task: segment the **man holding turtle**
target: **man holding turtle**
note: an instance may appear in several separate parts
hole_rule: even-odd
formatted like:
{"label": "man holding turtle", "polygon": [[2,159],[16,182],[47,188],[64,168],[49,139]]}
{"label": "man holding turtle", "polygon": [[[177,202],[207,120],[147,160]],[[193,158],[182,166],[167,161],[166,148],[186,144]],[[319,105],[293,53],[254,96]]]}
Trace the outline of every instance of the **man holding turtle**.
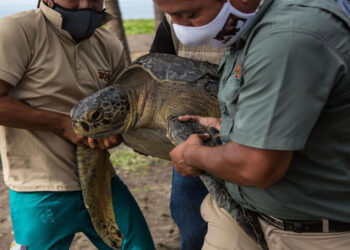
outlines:
{"label": "man holding turtle", "polygon": [[[10,187],[10,206],[15,240],[14,249],[68,249],[76,232],[84,232],[98,249],[111,249],[97,234],[91,223],[89,215],[83,202],[76,170],[76,145],[86,145],[87,147],[104,149],[120,143],[120,138],[116,136],[102,140],[96,141],[77,135],[73,130],[69,113],[74,104],[81,99],[112,83],[124,67],[124,54],[122,46],[116,36],[101,27],[113,17],[102,9],[104,0],[44,0],[38,9],[11,15],[0,20],[0,112],[1,154],[3,163],[5,182]],[[153,241],[141,211],[127,188],[116,175],[112,180],[112,186],[114,213],[123,237],[122,249],[154,249]]]}
{"label": "man holding turtle", "polygon": [[[222,75],[218,97],[222,114],[222,121],[208,118],[185,116],[182,120],[193,119],[203,124],[219,128],[224,145],[213,148],[202,146],[202,136],[194,135],[170,153],[176,170],[185,176],[196,176],[205,171],[226,181],[226,186],[234,200],[246,209],[256,212],[269,249],[348,249],[350,230],[349,210],[350,202],[350,163],[349,156],[350,140],[348,136],[350,121],[349,94],[350,70],[350,19],[333,1],[243,0],[220,1],[212,0],[191,1],[155,0],[159,7],[171,16],[175,33],[183,44],[193,45],[206,44],[215,47],[227,47],[225,58],[220,68]],[[208,222],[208,230],[203,249],[260,249],[238,227],[234,219],[207,196],[201,206],[202,217]]]}

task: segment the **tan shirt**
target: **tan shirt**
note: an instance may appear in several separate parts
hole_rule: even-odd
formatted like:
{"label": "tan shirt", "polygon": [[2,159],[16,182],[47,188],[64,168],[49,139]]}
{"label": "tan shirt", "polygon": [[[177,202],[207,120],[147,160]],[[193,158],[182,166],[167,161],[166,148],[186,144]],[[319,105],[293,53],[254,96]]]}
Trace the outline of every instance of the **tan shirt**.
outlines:
{"label": "tan shirt", "polygon": [[[20,13],[0,19],[0,79],[14,86],[9,95],[33,107],[68,114],[75,103],[81,99],[112,83],[124,67],[124,55],[121,43],[116,36],[101,27],[88,39],[76,44],[69,33],[61,29],[62,19],[60,14],[42,3],[40,9]],[[5,182],[10,188],[16,191],[67,191],[80,190],[76,171],[75,146],[64,139],[52,133],[40,131],[32,131],[7,127],[0,127],[0,145]],[[106,14],[103,24],[112,17]]]}
{"label": "tan shirt", "polygon": [[169,24],[172,36],[175,49],[176,52],[178,56],[195,59],[203,61],[207,61],[216,64],[220,64],[222,60],[226,50],[225,48],[220,49],[211,47],[206,45],[192,46],[183,44],[179,41],[174,32],[171,17],[167,14],[166,13],[166,17]]}

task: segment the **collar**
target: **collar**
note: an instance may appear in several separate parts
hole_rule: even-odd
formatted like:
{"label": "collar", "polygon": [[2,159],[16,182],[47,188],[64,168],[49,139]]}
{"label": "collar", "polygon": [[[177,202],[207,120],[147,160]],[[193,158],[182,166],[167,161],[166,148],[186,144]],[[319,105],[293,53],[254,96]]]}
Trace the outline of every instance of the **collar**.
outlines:
{"label": "collar", "polygon": [[261,0],[257,9],[256,12],[260,9],[264,2],[264,0]]}
{"label": "collar", "polygon": [[[51,23],[57,28],[62,31],[62,27],[63,19],[61,15],[61,14],[49,7],[42,1],[41,1],[40,5],[40,9],[48,20]],[[99,27],[100,27],[113,20],[117,17],[107,12],[105,12],[100,25]]]}
{"label": "collar", "polygon": [[266,12],[274,1],[275,0],[262,0],[256,12],[256,14],[253,19],[244,31],[242,32],[241,37],[236,43],[239,44],[239,41],[242,40],[240,43],[243,44],[247,41],[249,35],[252,30],[260,21]]}

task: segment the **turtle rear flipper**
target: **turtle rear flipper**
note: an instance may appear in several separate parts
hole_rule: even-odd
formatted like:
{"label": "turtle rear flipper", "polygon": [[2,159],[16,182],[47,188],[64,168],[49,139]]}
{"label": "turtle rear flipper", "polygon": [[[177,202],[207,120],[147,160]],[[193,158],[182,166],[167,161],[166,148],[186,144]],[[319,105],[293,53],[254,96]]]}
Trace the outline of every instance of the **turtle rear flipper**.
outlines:
{"label": "turtle rear flipper", "polygon": [[89,213],[93,225],[97,233],[105,243],[114,249],[120,249],[122,244],[122,235],[116,223],[113,206],[111,187],[111,180],[113,173],[109,159],[109,152],[106,150],[94,150],[77,146],[77,158],[78,172],[84,203]]}

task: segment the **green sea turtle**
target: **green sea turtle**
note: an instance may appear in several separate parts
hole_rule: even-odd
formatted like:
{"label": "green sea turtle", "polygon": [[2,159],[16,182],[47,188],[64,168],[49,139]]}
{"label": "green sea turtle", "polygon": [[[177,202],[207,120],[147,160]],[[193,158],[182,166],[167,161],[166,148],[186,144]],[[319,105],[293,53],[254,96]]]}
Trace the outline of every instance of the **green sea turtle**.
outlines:
{"label": "green sea turtle", "polygon": [[[72,109],[73,128],[79,134],[93,138],[102,138],[117,134],[121,134],[125,144],[140,153],[165,159],[169,159],[169,152],[177,145],[183,142],[190,134],[208,132],[212,135],[207,144],[214,146],[221,143],[219,137],[214,134],[213,128],[206,128],[194,122],[180,122],[177,118],[181,115],[195,115],[211,117],[220,117],[220,110],[217,98],[219,79],[217,75],[217,65],[201,61],[163,54],[150,54],[139,58],[130,66],[121,73],[113,86],[105,88],[82,100]],[[237,219],[243,218],[242,212],[228,193],[224,182],[208,174],[203,174],[199,176],[220,207],[223,207]],[[87,197],[98,189],[94,179],[96,174],[86,174],[86,171],[81,171],[84,175],[85,183],[92,183],[85,193],[85,203],[88,208],[92,199]],[[254,227],[247,225],[246,218],[242,222],[245,230],[259,243],[261,235],[255,231]],[[94,211],[89,210],[92,221],[97,218],[110,218],[106,212],[103,216],[97,214],[102,212],[95,209]],[[96,230],[101,231],[108,237],[104,230]]]}

